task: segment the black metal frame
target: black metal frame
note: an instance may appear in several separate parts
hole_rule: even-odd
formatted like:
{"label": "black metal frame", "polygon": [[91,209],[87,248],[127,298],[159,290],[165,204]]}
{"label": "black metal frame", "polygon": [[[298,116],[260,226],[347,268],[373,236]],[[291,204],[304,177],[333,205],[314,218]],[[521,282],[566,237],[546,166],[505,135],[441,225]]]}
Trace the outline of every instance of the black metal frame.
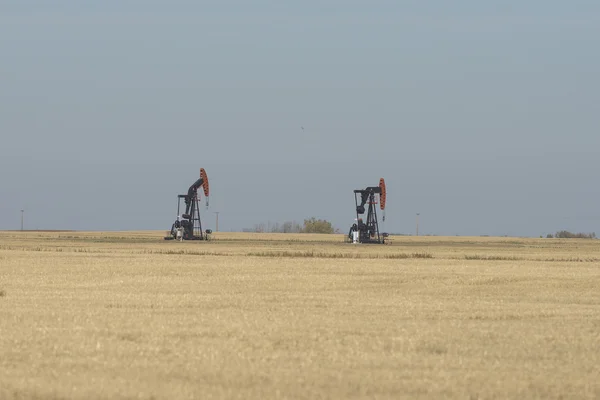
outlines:
{"label": "black metal frame", "polygon": [[[381,187],[368,187],[363,190],[354,190],[355,197],[356,213],[357,217],[356,222],[350,229],[349,235],[348,235],[351,240],[353,231],[359,231],[358,239],[359,243],[376,244],[384,244],[386,235],[384,234],[380,234],[377,215],[375,199],[375,194],[381,194]],[[367,213],[367,219],[366,223],[362,221],[361,215],[365,214],[365,204],[368,204]],[[359,194],[361,199],[359,205]]]}
{"label": "black metal frame", "polygon": [[[177,214],[178,218],[173,224],[170,232],[170,236],[166,236],[164,240],[172,240],[177,238],[177,232],[181,227],[183,231],[182,240],[209,240],[210,229],[203,233],[199,209],[200,210],[197,189],[203,185],[203,179],[199,178],[188,190],[188,193],[178,195]],[[181,208],[181,200],[183,199],[185,203],[185,213],[180,214]]]}
{"label": "black metal frame", "polygon": [[[195,192],[191,200],[187,200],[188,196],[186,195],[178,195],[178,211],[177,216],[181,215],[182,222],[180,221],[184,229],[183,232],[183,240],[205,240],[207,236],[203,233],[199,210],[199,202],[197,194]],[[181,198],[186,202],[186,214],[180,214],[180,213]]]}

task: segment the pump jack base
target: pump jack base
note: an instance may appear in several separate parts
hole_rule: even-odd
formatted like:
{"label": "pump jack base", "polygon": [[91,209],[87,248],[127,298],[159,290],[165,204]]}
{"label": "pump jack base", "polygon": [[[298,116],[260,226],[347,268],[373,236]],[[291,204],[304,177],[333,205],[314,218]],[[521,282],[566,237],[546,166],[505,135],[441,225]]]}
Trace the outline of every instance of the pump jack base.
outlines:
{"label": "pump jack base", "polygon": [[[199,236],[195,236],[191,238],[184,239],[181,241],[187,241],[192,240],[194,241],[199,240],[203,240],[207,241],[209,240],[208,236],[201,237]],[[172,236],[166,236],[165,235],[164,240],[179,240]]]}

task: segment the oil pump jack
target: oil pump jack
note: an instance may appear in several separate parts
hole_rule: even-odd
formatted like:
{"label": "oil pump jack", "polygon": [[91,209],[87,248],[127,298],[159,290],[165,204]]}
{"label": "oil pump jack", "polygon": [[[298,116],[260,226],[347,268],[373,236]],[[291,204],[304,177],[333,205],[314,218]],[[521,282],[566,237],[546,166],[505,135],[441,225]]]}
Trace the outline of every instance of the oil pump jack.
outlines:
{"label": "oil pump jack", "polygon": [[[349,230],[348,239],[354,243],[367,243],[384,244],[386,239],[389,235],[385,233],[380,234],[376,208],[377,201],[379,201],[380,210],[385,211],[386,197],[386,187],[384,179],[380,177],[379,186],[370,187],[354,190],[357,217],[355,222]],[[367,211],[367,217],[366,222],[363,222],[362,215]],[[385,214],[383,214],[383,221],[385,221]],[[367,209],[365,211],[365,205],[367,205]]]}
{"label": "oil pump jack", "polygon": [[[203,232],[201,222],[199,208],[199,198],[198,189],[202,187],[206,200],[206,205],[208,208],[209,184],[206,172],[203,167],[200,170],[200,178],[189,187],[187,194],[182,194],[178,195],[178,200],[177,219],[173,224],[171,228],[170,235],[163,238],[166,240],[208,240],[212,231],[208,229]],[[185,205],[185,213],[180,214],[181,208],[181,201],[183,198]]]}

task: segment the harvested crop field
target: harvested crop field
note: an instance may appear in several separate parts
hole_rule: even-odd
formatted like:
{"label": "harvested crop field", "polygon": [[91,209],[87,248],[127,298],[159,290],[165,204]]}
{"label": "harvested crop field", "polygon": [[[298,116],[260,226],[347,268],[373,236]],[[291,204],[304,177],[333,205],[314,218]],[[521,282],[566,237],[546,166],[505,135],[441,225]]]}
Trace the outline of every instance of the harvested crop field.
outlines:
{"label": "harvested crop field", "polygon": [[0,399],[267,399],[441,398],[600,399],[600,240],[579,239],[541,239],[477,237],[394,237],[389,246],[344,244],[342,235],[216,233],[211,242],[177,242],[161,240],[164,232],[0,232]]}

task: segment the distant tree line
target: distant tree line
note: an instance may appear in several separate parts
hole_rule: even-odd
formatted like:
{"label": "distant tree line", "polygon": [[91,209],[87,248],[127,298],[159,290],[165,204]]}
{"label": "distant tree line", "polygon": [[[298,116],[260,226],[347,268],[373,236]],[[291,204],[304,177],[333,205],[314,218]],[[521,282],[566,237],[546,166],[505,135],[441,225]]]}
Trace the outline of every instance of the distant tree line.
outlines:
{"label": "distant tree line", "polygon": [[589,233],[573,233],[566,230],[562,230],[557,232],[553,235],[549,234],[545,237],[550,238],[576,238],[593,239],[597,238],[595,232]]}
{"label": "distant tree line", "polygon": [[331,234],[335,232],[335,231],[330,221],[322,219],[313,218],[305,219],[303,225],[301,225],[295,221],[288,221],[281,223],[267,224],[263,223],[255,224],[253,228],[249,229],[247,228],[242,231],[248,232],[265,233],[265,232],[276,233],[314,233]]}
{"label": "distant tree line", "polygon": [[245,229],[245,231],[260,233],[270,232],[271,233],[301,233],[302,229],[301,225],[294,221],[285,221],[287,222],[280,223],[276,222],[272,224],[270,223],[267,224],[263,223],[256,224],[250,229]]}
{"label": "distant tree line", "polygon": [[303,233],[313,233],[330,234],[334,234],[334,229],[331,222],[327,221],[323,219],[317,219],[313,216],[312,218],[304,220],[304,226],[302,230]]}

